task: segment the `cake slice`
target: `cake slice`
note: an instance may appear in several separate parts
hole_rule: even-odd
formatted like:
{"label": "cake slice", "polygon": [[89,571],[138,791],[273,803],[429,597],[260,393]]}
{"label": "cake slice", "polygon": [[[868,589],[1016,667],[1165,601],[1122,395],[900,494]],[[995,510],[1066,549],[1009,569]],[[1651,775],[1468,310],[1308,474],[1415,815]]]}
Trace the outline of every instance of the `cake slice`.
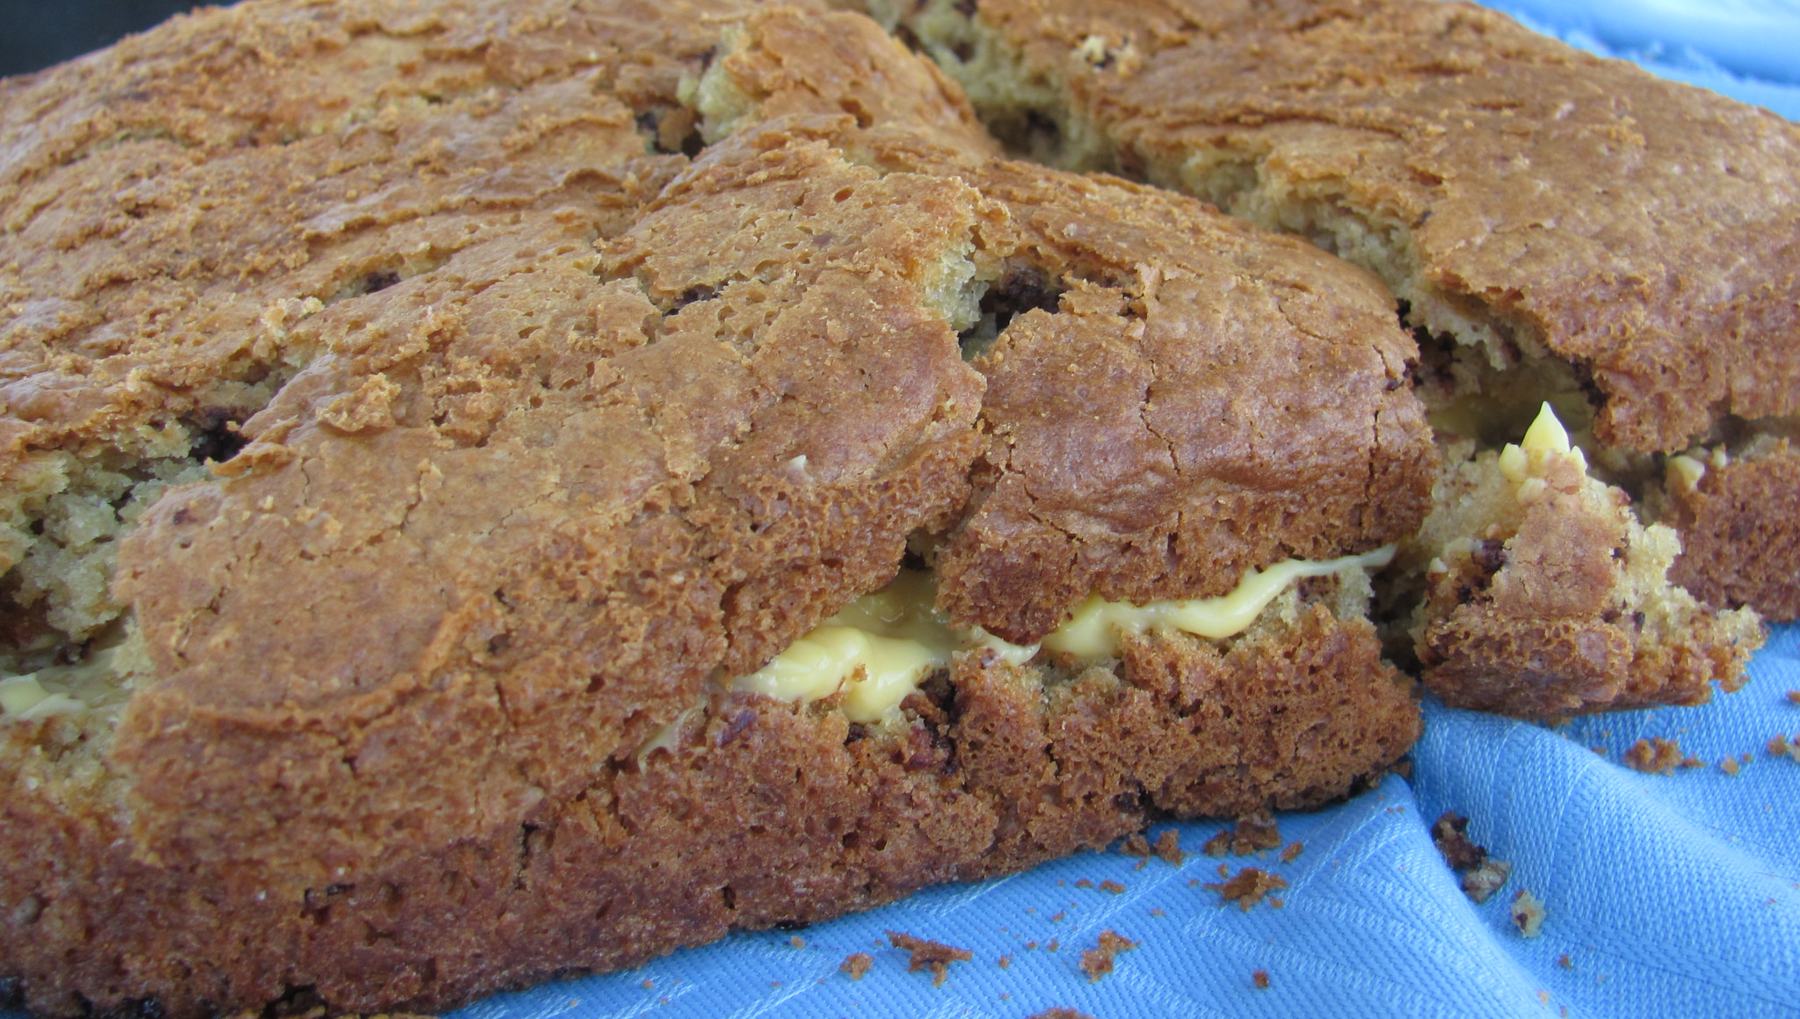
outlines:
{"label": "cake slice", "polygon": [[953,88],[863,18],[717,4],[250,3],[184,18],[115,49],[5,86],[0,265],[8,342],[0,379],[0,469],[8,513],[0,591],[0,986],[38,1014],[432,1010],[569,971],[618,968],[740,929],[816,921],[946,881],[1004,873],[1140,830],[1153,817],[1311,806],[1351,792],[1404,754],[1419,731],[1413,684],[1380,654],[1368,577],[1424,516],[1434,462],[1423,409],[1404,382],[1415,348],[1375,279],[1302,243],[1261,233],[1182,196],[995,159]]}
{"label": "cake slice", "polygon": [[[1791,434],[1800,411],[1800,128],[1769,113],[1576,51],[1473,4],[1406,0],[1290,0],[1250,5],[1132,0],[933,0],[915,5],[873,0],[866,6],[963,83],[979,113],[1014,150],[1066,167],[1109,170],[1195,195],[1265,226],[1293,232],[1380,275],[1396,296],[1400,317],[1422,337],[1417,383],[1438,428],[1495,446],[1523,430],[1539,402],[1550,400],[1597,467],[1648,505],[1669,457],[1687,449]],[[1697,531],[1676,571],[1704,596],[1787,620],[1800,608],[1800,517],[1787,511],[1800,476],[1800,455],[1786,447],[1764,449],[1754,475],[1712,495],[1670,506],[1669,524]],[[1758,541],[1719,541],[1730,530]]]}

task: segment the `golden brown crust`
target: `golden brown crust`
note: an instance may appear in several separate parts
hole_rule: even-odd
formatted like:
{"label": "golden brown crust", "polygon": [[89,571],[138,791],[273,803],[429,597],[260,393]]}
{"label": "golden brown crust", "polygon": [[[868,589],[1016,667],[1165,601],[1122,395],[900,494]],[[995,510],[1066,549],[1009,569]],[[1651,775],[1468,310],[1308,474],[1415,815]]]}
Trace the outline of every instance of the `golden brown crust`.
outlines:
{"label": "golden brown crust", "polygon": [[[778,122],[782,131],[817,133],[886,171],[951,174],[974,186],[1005,213],[977,226],[989,282],[981,308],[1005,334],[969,354],[988,382],[980,419],[987,446],[974,470],[974,507],[938,550],[939,604],[952,616],[1024,644],[1042,637],[1086,594],[1131,601],[1225,593],[1248,570],[1290,557],[1326,558],[1395,541],[1415,527],[1425,511],[1433,460],[1425,417],[1404,381],[1417,346],[1393,321],[1390,297],[1371,276],[1295,241],[1269,236],[1167,192],[1104,178],[1078,178],[1031,164],[987,158],[989,145],[968,146],[943,129],[887,131],[884,116]],[[718,69],[736,81],[768,81],[771,62],[807,80],[833,80],[831,72],[809,73],[824,47],[785,52],[781,18],[753,19]],[[831,101],[792,90],[769,100],[745,99],[759,115],[837,113]],[[738,92],[760,97],[769,87],[744,84]]]}
{"label": "golden brown crust", "polygon": [[[1009,208],[1007,246],[1020,251],[1004,272],[1052,282],[1062,296],[1018,314],[998,342],[974,362],[989,380],[981,416],[988,443],[975,474],[977,506],[939,553],[940,605],[1013,641],[1036,641],[1088,593],[1141,603],[1161,598],[1226,593],[1247,570],[1293,557],[1322,559],[1391,542],[1414,529],[1425,508],[1432,457],[1424,415],[1402,382],[1413,342],[1394,326],[1383,292],[1363,275],[1237,227],[1192,204],[1111,182],[1069,183],[1067,177],[1014,162],[963,175]],[[1011,279],[995,284],[1002,301]]]}
{"label": "golden brown crust", "polygon": [[[892,132],[860,115],[854,125],[844,120],[777,121],[780,133],[825,136],[886,171],[951,174],[973,185],[1005,213],[979,225],[982,268],[991,279],[981,307],[1005,334],[971,355],[988,382],[980,419],[987,446],[973,473],[974,505],[935,556],[943,610],[1021,644],[1036,641],[1088,593],[1141,602],[1167,597],[1222,594],[1248,570],[1291,557],[1327,558],[1396,540],[1415,526],[1425,510],[1432,461],[1429,428],[1404,380],[1417,346],[1393,321],[1389,296],[1366,274],[1293,241],[1268,236],[1166,192],[1113,180],[1074,177],[1025,163],[995,160],[940,130]],[[715,74],[762,82],[784,36],[775,18],[751,21]],[[791,91],[741,105],[779,114],[837,113],[831,101]],[[810,69],[820,47],[781,56],[790,75]],[[735,91],[754,97],[769,89],[746,84]]]}
{"label": "golden brown crust", "polygon": [[[1800,235],[1794,217],[1800,186],[1800,129],[1772,114],[1571,49],[1472,4],[1401,0],[1290,0],[1256,5],[1128,0],[985,0],[964,10],[1022,61],[1021,77],[1062,84],[1069,117],[1093,123],[1104,159],[1127,170],[1162,172],[1177,186],[1176,169],[1192,156],[1243,164],[1301,194],[1317,194],[1405,237],[1422,278],[1449,303],[1528,330],[1593,384],[1598,433],[1607,443],[1644,451],[1679,449],[1731,415],[1752,418],[1800,414],[1800,353],[1794,297],[1800,290]],[[954,46],[933,49],[958,69]]]}
{"label": "golden brown crust", "polygon": [[[515,815],[539,797],[564,798],[609,754],[635,745],[694,699],[712,671],[747,672],[852,596],[890,577],[907,534],[960,503],[980,386],[946,325],[919,302],[912,259],[967,243],[973,197],[958,183],[853,169],[820,148],[792,148],[713,163],[658,199],[600,261],[610,277],[636,272],[641,283],[588,284],[596,323],[626,325],[571,351],[569,337],[536,333],[545,350],[520,349],[549,296],[537,282],[508,286],[542,237],[518,237],[483,264],[459,258],[425,280],[392,286],[355,335],[363,349],[317,361],[245,428],[257,447],[279,446],[284,461],[165,497],[124,545],[119,580],[162,679],[135,700],[122,724],[116,758],[134,773],[139,835],[158,853],[242,856],[237,841],[269,846],[268,865],[297,879],[370,858],[395,834],[435,841]],[[832,194],[861,188],[860,212],[918,205],[940,214],[853,233],[765,280],[752,271],[820,214],[789,199],[808,188],[843,226],[863,227]],[[684,229],[718,234],[720,215],[744,248],[714,251],[705,268],[641,255],[642,236],[677,245]],[[380,422],[344,420],[355,403],[378,380]],[[656,305],[700,286],[719,293],[659,316]],[[310,809],[289,817],[296,794]],[[744,209],[774,210],[738,223]]]}

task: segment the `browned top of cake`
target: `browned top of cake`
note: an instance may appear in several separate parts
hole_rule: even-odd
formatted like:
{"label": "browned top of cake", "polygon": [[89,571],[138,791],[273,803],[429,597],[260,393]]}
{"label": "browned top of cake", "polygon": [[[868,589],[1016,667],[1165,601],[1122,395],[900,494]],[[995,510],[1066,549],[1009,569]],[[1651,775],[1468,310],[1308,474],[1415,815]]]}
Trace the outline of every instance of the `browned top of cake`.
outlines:
{"label": "browned top of cake", "polygon": [[[1396,236],[1419,276],[1448,302],[1493,319],[1502,333],[1531,334],[1576,370],[1598,405],[1596,432],[1607,443],[1642,450],[1676,450],[1731,415],[1752,418],[1800,413],[1800,212],[1800,128],[1769,113],[1571,49],[1470,4],[1402,0],[1207,2],[1196,0],[984,0],[962,7],[1023,57],[1022,80],[1063,81],[1074,114],[1097,122],[1122,167],[1175,166],[1194,153],[1282,180],[1292,200],[1316,195]],[[980,60],[966,41],[945,50]]]}
{"label": "browned top of cake", "polygon": [[1011,316],[1003,335],[973,361],[989,380],[981,417],[986,445],[974,472],[975,506],[939,552],[940,605],[1015,641],[1036,640],[1088,593],[1134,602],[1227,593],[1247,571],[1287,558],[1327,558],[1396,540],[1415,526],[1425,508],[1432,455],[1422,411],[1403,381],[1415,345],[1394,323],[1386,292],[1366,274],[1295,241],[1260,233],[1179,196],[1105,179],[1083,180],[1019,162],[990,162],[958,171],[1012,214],[988,236],[1014,251],[986,299],[994,315]]}
{"label": "browned top of cake", "polygon": [[[600,12],[448,3],[424,6],[252,4],[183,20],[119,48],[6,87],[10,163],[0,177],[0,278],[9,318],[0,476],[22,476],[48,463],[223,459],[210,476],[172,489],[124,536],[117,557],[115,614],[149,656],[108,758],[147,858],[241,862],[255,879],[302,883],[412,847],[511,825],[535,804],[567,798],[694,703],[709,681],[752,670],[832,611],[892,577],[909,534],[942,536],[946,600],[960,615],[1021,636],[1046,628],[1087,589],[1134,597],[1219,593],[1249,566],[1366,548],[1411,529],[1422,509],[1429,460],[1421,411],[1400,381],[1411,350],[1371,279],[1296,243],[1262,237],[1186,199],[986,160],[966,108],[904,49],[844,15],[829,38],[867,53],[814,72],[806,20],[778,13],[729,19],[730,5],[616,4]],[[959,347],[985,280],[1003,297],[1020,271],[1061,292],[1054,310],[1029,311],[972,365]],[[24,612],[23,644],[79,656],[86,640]],[[788,39],[792,60],[760,60],[751,36]],[[717,142],[691,162],[703,113]],[[881,98],[887,82],[916,90],[912,102]]]}

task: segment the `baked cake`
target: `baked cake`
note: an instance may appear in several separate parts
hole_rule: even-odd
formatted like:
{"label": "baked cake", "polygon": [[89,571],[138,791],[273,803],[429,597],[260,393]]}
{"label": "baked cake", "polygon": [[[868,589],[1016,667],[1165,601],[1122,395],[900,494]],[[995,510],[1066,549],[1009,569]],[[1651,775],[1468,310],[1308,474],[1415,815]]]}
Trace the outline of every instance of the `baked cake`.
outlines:
{"label": "baked cake", "polygon": [[[1417,387],[1439,429],[1495,447],[1518,436],[1547,399],[1600,470],[1690,539],[1673,577],[1723,608],[1749,604],[1771,619],[1800,618],[1800,454],[1789,446],[1800,416],[1800,127],[1770,113],[1574,50],[1473,4],[1399,0],[1280,0],[1246,5],[1179,0],[871,0],[865,6],[962,82],[981,115],[1014,150],[1073,169],[1105,169],[1196,195],[1261,225],[1298,234],[1383,277],[1422,344]],[[1707,461],[1717,451],[1735,459],[1694,490],[1674,456]],[[1754,467],[1736,455],[1754,447]]]}
{"label": "baked cake", "polygon": [[[1241,815],[1321,804],[1353,791],[1407,752],[1419,730],[1414,682],[1387,657],[1372,611],[1394,619],[1466,530],[1495,536],[1493,505],[1438,526],[1458,476],[1432,426],[1468,402],[1442,398],[1382,276],[1166,188],[1010,159],[953,80],[860,14],[738,0],[252,1],[194,15],[0,90],[0,787],[0,990],[40,1014],[435,1009],[563,973],[623,967],[736,930],[824,919],[939,882],[1000,874],[1140,831],[1154,816]],[[1661,422],[1621,390],[1598,405],[1594,434],[1637,471],[1679,446],[1665,513],[1697,535],[1786,470],[1788,448],[1757,430],[1779,399],[1751,386],[1729,409],[1741,432]],[[1658,630],[1657,653],[1695,655],[1659,690],[1563,702],[1512,696],[1490,706],[1529,714],[1697,695],[1737,681],[1759,626],[1632,568],[1622,609],[1676,604],[1692,638]],[[1674,554],[1671,531],[1638,532],[1606,481],[1581,476],[1571,497],[1660,567]],[[1469,677],[1427,636],[1419,653],[1428,675]],[[1435,588],[1417,614],[1426,635],[1453,606]],[[1757,603],[1753,583],[1701,594]],[[1490,655],[1502,684],[1527,665]]]}

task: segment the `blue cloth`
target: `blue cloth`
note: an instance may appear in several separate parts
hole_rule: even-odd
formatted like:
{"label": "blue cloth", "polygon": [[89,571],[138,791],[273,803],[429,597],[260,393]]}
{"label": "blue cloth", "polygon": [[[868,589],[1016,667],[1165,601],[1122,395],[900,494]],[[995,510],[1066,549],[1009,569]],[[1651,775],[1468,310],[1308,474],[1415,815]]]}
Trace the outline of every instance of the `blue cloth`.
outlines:
{"label": "blue cloth", "polygon": [[[1320,812],[1279,817],[1281,835],[1305,848],[1287,864],[1268,853],[1248,862],[1284,877],[1283,907],[1223,908],[1209,889],[1220,861],[1197,854],[1220,824],[1176,825],[1190,857],[1182,867],[1110,853],[1085,854],[994,882],[932,889],[896,905],[802,931],[740,935],[626,972],[558,983],[488,999],[455,1013],[455,1019],[529,1019],[699,1015],[720,1019],[817,1016],[1023,1016],[1059,1004],[1104,1017],[1284,1015],[1511,1016],[1793,1016],[1800,1007],[1800,762],[1765,752],[1773,735],[1800,736],[1800,708],[1784,695],[1800,686],[1800,626],[1785,626],[1753,661],[1747,688],[1697,709],[1661,709],[1584,719],[1558,730],[1426,704],[1426,727],[1409,781],[1394,776],[1362,797]],[[1598,3],[1519,0],[1499,5],[1587,49],[1631,56],[1658,73],[1698,83],[1800,119],[1800,1]],[[1469,815],[1471,837],[1514,866],[1508,885],[1481,906],[1465,898],[1431,842],[1428,825],[1445,809]],[[973,950],[939,988],[885,943],[884,930],[899,929]],[[1671,737],[1705,765],[1666,776],[1640,774],[1617,763],[1634,740]],[[1108,928],[1139,942],[1104,980],[1089,982],[1079,968],[1080,955]],[[1538,938],[1521,938],[1507,915],[1513,894],[1523,888],[1542,900],[1547,914]],[[875,967],[859,982],[839,974],[839,963],[852,952],[870,952]],[[1752,759],[1734,777],[1718,763],[1746,752]],[[1254,971],[1267,972],[1268,989],[1253,986]]]}

